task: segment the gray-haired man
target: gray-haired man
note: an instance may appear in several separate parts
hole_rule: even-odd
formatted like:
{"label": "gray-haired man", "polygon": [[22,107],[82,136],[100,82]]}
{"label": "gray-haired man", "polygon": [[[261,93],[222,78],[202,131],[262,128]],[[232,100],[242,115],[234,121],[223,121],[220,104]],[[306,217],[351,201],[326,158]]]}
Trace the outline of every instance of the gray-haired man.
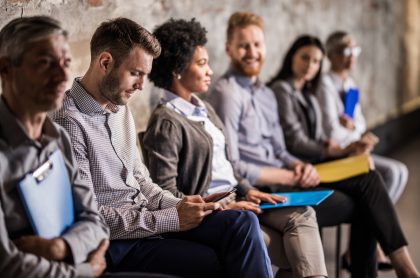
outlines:
{"label": "gray-haired man", "polygon": [[[0,32],[0,70],[2,89],[0,103],[0,277],[88,277],[101,275],[106,265],[104,255],[107,248],[108,229],[97,211],[90,188],[80,180],[75,161],[72,155],[70,141],[64,129],[53,123],[47,116],[47,112],[59,108],[62,103],[71,60],[66,31],[62,29],[59,22],[48,17],[40,16],[15,19],[8,23]],[[72,190],[75,216],[75,223],[58,238],[47,239],[34,235],[17,192],[17,182],[27,173],[35,169],[48,159],[49,155],[58,149],[63,153]]]}

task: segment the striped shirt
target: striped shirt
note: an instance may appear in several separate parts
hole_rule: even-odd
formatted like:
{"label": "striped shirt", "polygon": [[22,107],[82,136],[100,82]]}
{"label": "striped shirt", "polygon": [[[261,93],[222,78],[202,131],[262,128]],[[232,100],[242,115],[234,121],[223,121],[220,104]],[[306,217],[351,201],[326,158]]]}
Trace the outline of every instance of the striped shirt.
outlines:
{"label": "striped shirt", "polygon": [[127,106],[108,105],[104,110],[99,104],[79,83],[79,79],[75,79],[72,87],[66,94],[62,108],[53,115],[53,119],[67,130],[71,137],[72,145],[82,178],[88,182],[94,191],[99,208],[111,230],[111,239],[127,239],[142,238],[167,232],[179,231],[179,220],[176,205],[180,200],[167,191],[163,190],[151,180],[147,169],[141,161],[136,144],[136,132],[132,115]]}

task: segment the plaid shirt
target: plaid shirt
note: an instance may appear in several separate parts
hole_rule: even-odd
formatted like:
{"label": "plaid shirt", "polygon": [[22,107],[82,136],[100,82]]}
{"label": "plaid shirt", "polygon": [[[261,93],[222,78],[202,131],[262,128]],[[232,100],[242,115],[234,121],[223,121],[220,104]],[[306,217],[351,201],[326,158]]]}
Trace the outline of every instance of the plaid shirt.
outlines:
{"label": "plaid shirt", "polygon": [[79,170],[82,178],[88,181],[94,191],[99,208],[111,230],[111,239],[127,239],[142,238],[167,232],[179,231],[179,219],[175,205],[181,200],[176,198],[168,191],[163,190],[151,180],[147,169],[141,161],[136,144],[136,133],[133,118],[127,106],[108,105],[104,110],[96,101],[81,85],[76,78],[71,89],[67,91],[62,108],[53,115],[54,120],[65,128],[70,135],[75,156],[79,166]]}

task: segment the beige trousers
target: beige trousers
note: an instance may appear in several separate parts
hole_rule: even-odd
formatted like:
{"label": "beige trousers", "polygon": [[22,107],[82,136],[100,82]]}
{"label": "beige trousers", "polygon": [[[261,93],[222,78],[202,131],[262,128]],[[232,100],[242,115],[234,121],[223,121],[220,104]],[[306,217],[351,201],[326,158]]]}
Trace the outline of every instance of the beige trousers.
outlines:
{"label": "beige trousers", "polygon": [[[314,276],[318,275],[327,277],[323,248],[321,241],[315,212],[312,207],[290,207],[286,208],[282,208],[266,210],[259,217],[260,223],[264,238],[272,264],[279,268],[276,277],[289,277],[300,278]],[[236,194],[231,194],[230,196],[218,202],[223,206],[236,200]]]}
{"label": "beige trousers", "polygon": [[259,216],[265,238],[268,242],[267,246],[272,264],[279,268],[276,277],[306,277],[318,275],[327,277],[327,272],[325,264],[323,249],[318,228],[315,211],[310,207],[292,207],[290,208],[284,208],[268,210]]}

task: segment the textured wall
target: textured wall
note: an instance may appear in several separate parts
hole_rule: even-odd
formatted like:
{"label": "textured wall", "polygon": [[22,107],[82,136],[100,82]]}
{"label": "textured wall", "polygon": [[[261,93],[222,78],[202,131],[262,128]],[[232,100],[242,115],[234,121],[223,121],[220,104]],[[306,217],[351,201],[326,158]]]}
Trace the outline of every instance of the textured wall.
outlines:
{"label": "textured wall", "polygon": [[[266,80],[276,71],[287,48],[297,35],[304,33],[318,35],[323,41],[332,30],[341,29],[352,32],[363,49],[359,64],[354,74],[362,90],[362,101],[369,123],[376,124],[395,116],[402,106],[402,100],[406,102],[419,97],[419,84],[412,81],[409,93],[402,91],[402,80],[407,81],[404,72],[406,61],[411,59],[413,50],[402,51],[412,34],[405,35],[404,31],[408,26],[404,16],[407,11],[405,4],[409,1],[419,4],[419,0],[394,1],[390,0],[222,0],[215,1],[203,0],[141,0],[73,0],[0,0],[0,27],[16,16],[42,14],[51,15],[62,21],[71,33],[71,44],[74,57],[73,68],[73,76],[82,75],[89,62],[88,44],[91,36],[98,24],[104,20],[120,16],[124,16],[137,21],[149,29],[169,18],[188,18],[195,17],[207,28],[209,40],[208,47],[212,66],[216,77],[223,73],[227,66],[227,60],[224,51],[225,31],[227,19],[232,12],[239,10],[247,10],[260,14],[266,22],[266,37],[268,49],[267,62],[261,77]],[[150,84],[146,84],[145,90],[129,101],[135,117],[138,129],[143,129],[149,114],[150,95],[156,95]],[[414,73],[410,72],[411,75],[419,76],[414,65]]]}

